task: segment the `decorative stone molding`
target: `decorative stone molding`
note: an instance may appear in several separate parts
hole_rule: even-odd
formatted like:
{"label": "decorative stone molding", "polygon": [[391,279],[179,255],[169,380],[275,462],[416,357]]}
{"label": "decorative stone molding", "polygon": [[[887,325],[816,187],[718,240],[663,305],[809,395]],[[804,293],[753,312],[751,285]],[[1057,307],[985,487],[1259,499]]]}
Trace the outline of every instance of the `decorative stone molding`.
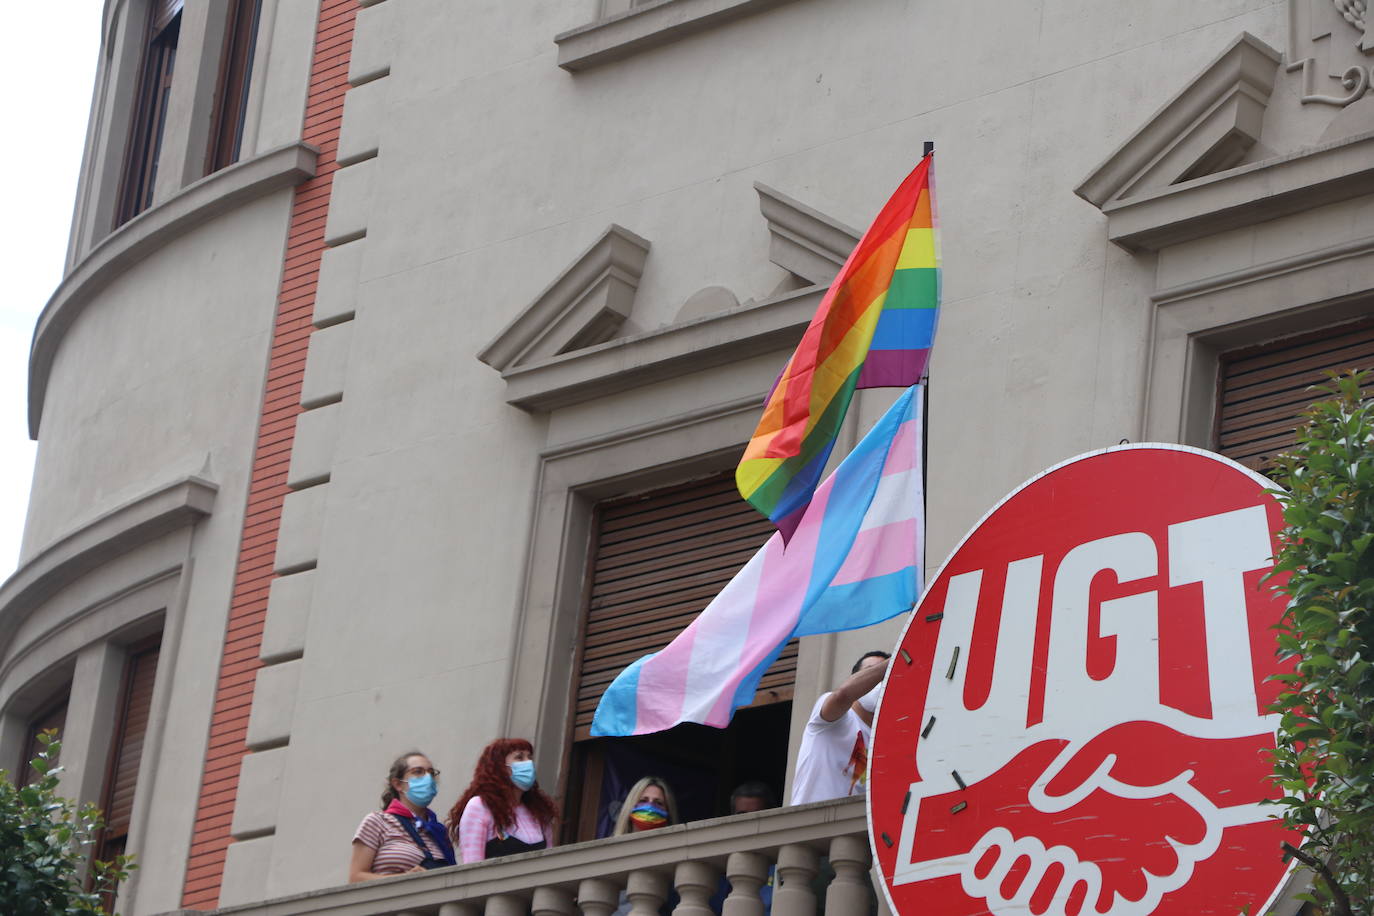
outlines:
{"label": "decorative stone molding", "polygon": [[187,476],[155,489],[104,514],[52,544],[19,568],[0,588],[0,651],[7,647],[18,627],[31,612],[58,591],[82,576],[117,557],[177,529],[190,526],[210,513],[218,485],[197,476]]}
{"label": "decorative stone molding", "polygon": [[1128,249],[1156,251],[1162,247],[1271,220],[1374,192],[1374,131],[1176,185],[1159,191],[1107,204],[1102,208],[1108,219],[1108,238]]}
{"label": "decorative stone molding", "polygon": [[726,287],[714,285],[700,289],[689,297],[678,310],[675,317],[675,323],[685,322],[702,318],[737,308],[740,304],[738,297]]}
{"label": "decorative stone molding", "polygon": [[577,71],[630,56],[636,53],[674,41],[691,34],[778,5],[787,0],[649,0],[624,11],[556,35],[554,40],[558,47],[558,66],[570,71]]}
{"label": "decorative stone molding", "polygon": [[1252,265],[1161,288],[1150,297],[1154,310],[1149,347],[1150,360],[1141,438],[1150,441],[1176,441],[1208,448],[1213,434],[1219,355],[1227,351],[1364,318],[1369,314],[1371,278],[1374,274],[1374,237],[1364,235],[1284,257],[1266,258]]}
{"label": "decorative stone molding", "polygon": [[1300,71],[1301,89],[1299,98],[1302,105],[1317,104],[1344,107],[1362,98],[1369,90],[1371,83],[1371,68],[1368,53],[1374,49],[1374,15],[1367,10],[1365,0],[1289,0],[1289,42],[1287,72]]}
{"label": "decorative stone molding", "polygon": [[773,263],[812,284],[827,284],[831,282],[860,239],[860,232],[756,180],[754,186],[759,196],[760,210],[767,221],[770,234],[769,258]]}
{"label": "decorative stone molding", "polygon": [[1281,60],[1280,53],[1248,33],[1242,33],[1238,38],[1101,165],[1074,192],[1098,208],[1234,167],[1257,140]]}
{"label": "decorative stone molding", "polygon": [[506,402],[529,411],[546,411],[594,399],[626,388],[666,380],[794,345],[816,311],[824,288],[808,287],[715,315],[580,350],[527,365],[518,365],[501,372],[507,383]]}
{"label": "decorative stone molding", "polygon": [[612,339],[629,316],[651,243],[623,227],[612,224],[595,242],[572,262],[552,283],[477,355],[480,360],[504,374],[521,366],[547,360]]}
{"label": "decorative stone molding", "polygon": [[373,183],[376,167],[374,151],[370,157],[340,167],[334,174],[324,236],[325,247],[333,247],[365,237],[373,198]]}
{"label": "decorative stone molding", "polygon": [[39,316],[30,353],[28,408],[29,436],[37,440],[49,373],[64,335],[88,304],[117,277],[172,240],[223,213],[283,188],[294,186],[314,176],[317,149],[299,142],[280,147],[216,172],[192,184],[174,196],[134,218],[106,238],[66,275]]}

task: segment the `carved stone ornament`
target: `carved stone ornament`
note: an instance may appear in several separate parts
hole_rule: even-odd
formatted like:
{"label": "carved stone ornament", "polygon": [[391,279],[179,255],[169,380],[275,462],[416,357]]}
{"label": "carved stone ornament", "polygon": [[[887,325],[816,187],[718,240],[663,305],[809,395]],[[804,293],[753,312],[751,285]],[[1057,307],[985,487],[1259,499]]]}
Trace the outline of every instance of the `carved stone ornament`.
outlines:
{"label": "carved stone ornament", "polygon": [[1289,12],[1290,30],[1288,71],[1301,71],[1303,104],[1321,104],[1344,107],[1363,97],[1371,86],[1371,53],[1374,49],[1374,17],[1369,8],[1371,0],[1290,0]]}

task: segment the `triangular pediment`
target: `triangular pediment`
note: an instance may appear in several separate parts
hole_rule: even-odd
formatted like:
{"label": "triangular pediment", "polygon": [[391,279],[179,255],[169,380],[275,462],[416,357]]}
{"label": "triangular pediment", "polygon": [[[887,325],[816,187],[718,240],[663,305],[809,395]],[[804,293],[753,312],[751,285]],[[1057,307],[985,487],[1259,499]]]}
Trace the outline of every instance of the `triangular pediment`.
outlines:
{"label": "triangular pediment", "polygon": [[1137,132],[1096,169],[1074,192],[1100,209],[1180,183],[1235,168],[1259,139],[1265,114],[1281,63],[1280,53],[1253,35],[1242,33],[1208,66],[1152,116]]}
{"label": "triangular pediment", "polygon": [[809,284],[829,284],[859,241],[860,232],[756,180],[754,186],[758,194],[761,212],[767,222],[770,235],[769,260]]}
{"label": "triangular pediment", "polygon": [[478,354],[480,360],[500,372],[506,383],[506,402],[530,412],[546,412],[718,366],[735,364],[763,353],[796,346],[827,289],[859,240],[858,231],[762,183],[754,184],[770,236],[768,259],[788,273],[780,284],[761,299],[740,300],[729,288],[712,284],[687,298],[670,324],[646,331],[627,323],[650,242],[614,224],[554,280],[521,314]]}
{"label": "triangular pediment", "polygon": [[626,228],[612,224],[477,355],[481,361],[501,372],[614,340],[630,315],[651,243]]}

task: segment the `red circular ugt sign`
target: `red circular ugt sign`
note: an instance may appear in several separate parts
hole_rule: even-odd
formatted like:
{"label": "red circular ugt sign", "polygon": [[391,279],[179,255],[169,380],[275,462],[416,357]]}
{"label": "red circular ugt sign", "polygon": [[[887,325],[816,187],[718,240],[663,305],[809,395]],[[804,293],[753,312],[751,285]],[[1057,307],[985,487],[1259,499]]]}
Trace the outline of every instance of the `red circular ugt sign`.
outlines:
{"label": "red circular ugt sign", "polygon": [[1277,808],[1258,804],[1276,792],[1266,779],[1277,717],[1263,712],[1278,690],[1266,678],[1277,671],[1272,630],[1284,603],[1258,581],[1270,569],[1282,513],[1262,478],[1215,454],[1178,446],[1134,444],[1085,455],[1057,466],[1014,491],[966,537],[921,600],[893,658],[874,730],[868,803],[873,845],[892,908],[901,915],[1226,916],[1264,912],[1286,876],[1279,843],[1297,840],[1274,820]]}

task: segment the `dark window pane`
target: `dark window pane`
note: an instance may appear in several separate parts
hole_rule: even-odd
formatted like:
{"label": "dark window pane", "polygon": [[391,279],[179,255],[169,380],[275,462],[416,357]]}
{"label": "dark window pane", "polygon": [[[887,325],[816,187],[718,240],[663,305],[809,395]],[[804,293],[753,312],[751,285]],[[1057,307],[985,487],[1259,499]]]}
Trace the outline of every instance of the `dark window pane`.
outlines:
{"label": "dark window pane", "polygon": [[123,224],[151,205],[175,61],[181,19],[178,3],[177,10],[166,24],[159,28],[156,14],[146,50],[128,144],[116,225]]}

